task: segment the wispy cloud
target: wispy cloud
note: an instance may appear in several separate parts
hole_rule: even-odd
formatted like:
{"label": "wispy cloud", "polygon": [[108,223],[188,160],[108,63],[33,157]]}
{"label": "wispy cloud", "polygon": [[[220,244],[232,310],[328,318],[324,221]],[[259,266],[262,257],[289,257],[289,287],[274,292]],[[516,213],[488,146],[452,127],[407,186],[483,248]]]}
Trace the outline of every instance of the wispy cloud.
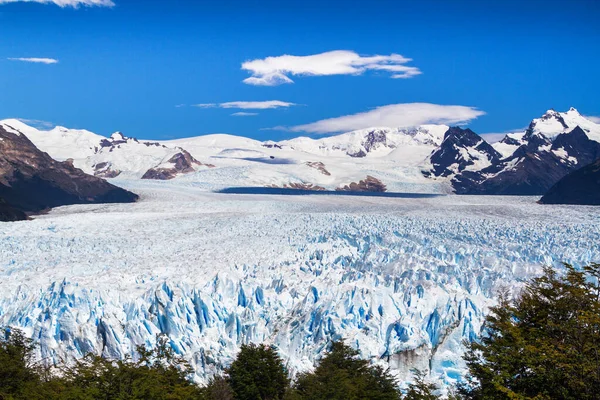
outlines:
{"label": "wispy cloud", "polygon": [[46,4],[54,4],[61,7],[71,7],[76,8],[80,6],[89,6],[112,7],[116,4],[111,0],[0,0],[0,5],[4,4],[20,2],[32,2]]}
{"label": "wispy cloud", "polygon": [[484,133],[479,136],[481,136],[489,143],[495,143],[501,141],[505,136],[509,134],[520,133],[524,133],[527,129],[527,127],[523,127],[523,128],[511,130],[510,131],[494,133]]}
{"label": "wispy cloud", "polygon": [[233,116],[240,117],[257,116],[258,114],[259,113],[248,112],[237,112],[230,115]]}
{"label": "wispy cloud", "polygon": [[40,120],[34,119],[29,119],[19,118],[16,120],[18,120],[23,123],[38,129],[50,129],[54,128],[57,124],[47,121]]}
{"label": "wispy cloud", "polygon": [[509,133],[489,133],[481,134],[480,136],[485,139],[485,141],[491,144],[501,141],[507,134],[512,132],[507,132]]}
{"label": "wispy cloud", "polygon": [[270,101],[238,101],[222,103],[211,103],[195,104],[194,107],[205,108],[214,108],[237,109],[253,109],[260,110],[269,109],[284,108],[288,108],[292,106],[296,106],[298,104],[276,100],[272,100]]}
{"label": "wispy cloud", "polygon": [[486,113],[473,107],[453,105],[441,105],[426,103],[407,103],[382,106],[366,112],[334,118],[322,120],[309,124],[294,126],[286,129],[295,132],[304,132],[318,134],[338,133],[374,127],[410,127],[425,124],[464,124]]}
{"label": "wispy cloud", "polygon": [[242,69],[250,72],[252,76],[244,80],[245,84],[265,86],[275,86],[283,84],[294,83],[290,76],[319,76],[342,75],[360,75],[368,71],[383,71],[389,73],[391,78],[402,79],[411,78],[422,73],[417,67],[404,65],[413,60],[397,54],[385,55],[362,56],[353,51],[337,50],[314,55],[302,56],[285,55],[247,61],[242,64]]}
{"label": "wispy cloud", "polygon": [[596,116],[586,116],[584,117],[595,123],[600,124],[600,117]]}
{"label": "wispy cloud", "polygon": [[57,59],[49,58],[8,58],[8,60],[12,61],[16,61],[32,63],[51,64],[57,64],[59,61]]}

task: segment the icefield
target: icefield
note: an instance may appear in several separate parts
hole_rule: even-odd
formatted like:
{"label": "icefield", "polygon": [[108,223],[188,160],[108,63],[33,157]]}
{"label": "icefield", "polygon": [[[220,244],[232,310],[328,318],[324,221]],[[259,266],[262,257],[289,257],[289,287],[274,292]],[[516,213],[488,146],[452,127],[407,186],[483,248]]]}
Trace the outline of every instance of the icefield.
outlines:
{"label": "icefield", "polygon": [[0,326],[19,327],[40,343],[40,358],[50,362],[70,361],[91,351],[112,358],[134,356],[137,344],[153,345],[158,333],[167,334],[174,350],[192,362],[199,383],[228,366],[242,342],[276,344],[292,373],[310,369],[332,340],[342,338],[372,362],[390,366],[402,381],[411,381],[413,367],[429,372],[432,379],[450,385],[464,373],[462,340],[473,340],[480,334],[483,319],[501,289],[517,294],[524,281],[540,272],[542,266],[566,262],[581,266],[600,259],[600,212],[596,207],[540,206],[533,197],[448,196],[422,199],[328,196],[283,196],[216,194],[184,180],[161,182],[122,179],[113,182],[141,195],[137,204],[68,206],[35,217],[33,221],[0,224]]}

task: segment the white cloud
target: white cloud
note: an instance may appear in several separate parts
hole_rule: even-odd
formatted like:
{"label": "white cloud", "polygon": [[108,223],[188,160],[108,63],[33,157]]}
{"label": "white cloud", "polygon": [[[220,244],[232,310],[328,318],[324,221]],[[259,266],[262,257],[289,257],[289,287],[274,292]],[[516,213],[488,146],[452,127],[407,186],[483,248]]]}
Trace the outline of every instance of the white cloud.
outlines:
{"label": "white cloud", "polygon": [[32,2],[46,4],[54,4],[64,8],[65,7],[72,7],[76,8],[80,6],[89,6],[112,7],[116,4],[111,0],[0,0],[0,5],[5,4],[19,2]]}
{"label": "white cloud", "polygon": [[231,116],[242,117],[253,116],[257,116],[258,114],[259,113],[247,112],[237,112],[232,114],[231,115]]}
{"label": "white cloud", "polygon": [[481,136],[489,143],[495,143],[501,141],[506,135],[516,133],[524,133],[527,129],[527,127],[523,127],[523,128],[511,130],[510,131],[495,133],[484,133],[479,136]]}
{"label": "white cloud", "polygon": [[57,124],[47,121],[32,119],[17,118],[17,120],[32,127],[39,129],[50,129],[54,128]]}
{"label": "white cloud", "polygon": [[295,132],[305,132],[319,134],[345,132],[374,127],[410,127],[425,124],[445,124],[449,125],[466,123],[486,113],[473,107],[450,105],[441,105],[425,103],[407,103],[382,106],[366,112],[318,121],[313,123],[292,127],[288,129]]}
{"label": "white cloud", "polygon": [[480,136],[485,139],[485,141],[491,144],[501,141],[506,135],[508,133],[487,133],[485,134],[481,134]]}
{"label": "white cloud", "polygon": [[193,106],[203,108],[214,108],[237,109],[255,109],[260,110],[269,109],[284,108],[288,108],[292,106],[296,106],[298,104],[276,100],[270,101],[238,101],[222,103],[211,103],[197,104]]}
{"label": "white cloud", "polygon": [[32,63],[53,64],[60,62],[56,59],[48,58],[8,58],[8,60],[13,61],[18,61]]}
{"label": "white cloud", "polygon": [[600,124],[600,117],[596,116],[586,116],[584,117],[591,121],[595,123]]}
{"label": "white cloud", "polygon": [[393,54],[386,56],[379,55],[369,56],[361,56],[354,51],[338,50],[307,56],[299,56],[285,55],[247,61],[242,64],[242,69],[249,71],[252,76],[244,80],[246,84],[265,86],[274,86],[294,82],[289,76],[319,76],[342,75],[360,75],[369,70],[384,71],[391,74],[391,78],[402,79],[410,78],[422,73],[418,68],[404,65],[412,60],[397,54]]}

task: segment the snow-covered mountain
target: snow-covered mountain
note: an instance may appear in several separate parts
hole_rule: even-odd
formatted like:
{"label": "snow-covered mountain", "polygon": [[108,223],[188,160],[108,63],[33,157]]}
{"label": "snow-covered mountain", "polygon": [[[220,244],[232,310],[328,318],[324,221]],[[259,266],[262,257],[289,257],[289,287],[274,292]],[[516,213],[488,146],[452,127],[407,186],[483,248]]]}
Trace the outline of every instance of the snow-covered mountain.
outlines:
{"label": "snow-covered mountain", "polygon": [[552,109],[547,111],[542,117],[532,120],[527,130],[519,133],[512,133],[508,134],[499,142],[493,144],[494,148],[505,157],[512,155],[519,147],[528,143],[532,140],[549,141],[553,141],[558,135],[567,133],[578,127],[584,131],[590,140],[600,142],[600,125],[582,116],[575,108],[571,107],[567,112],[561,113]]}
{"label": "snow-covered mountain", "polygon": [[254,186],[320,188],[332,190],[349,187],[370,187],[359,184],[369,178],[384,182],[388,189],[418,192],[445,192],[449,190],[447,183],[431,181],[422,175],[420,166],[428,155],[440,144],[448,127],[441,125],[426,125],[410,129],[384,128],[367,129],[321,139],[303,137],[281,142],[262,142],[242,137],[220,134],[159,142],[139,140],[116,133],[108,138],[86,131],[58,128],[48,131],[41,131],[14,120],[0,121],[26,134],[38,147],[58,160],[71,159],[74,165],[88,173],[107,178],[171,179],[177,177],[213,188],[232,186]]}
{"label": "snow-covered mountain", "polygon": [[436,176],[446,177],[453,176],[464,171],[479,171],[488,167],[496,163],[501,159],[501,155],[494,148],[478,135],[469,129],[462,129],[458,127],[448,129],[440,146],[428,157],[428,161],[431,165],[431,171],[425,171]]}
{"label": "snow-covered mountain", "polygon": [[0,125],[0,221],[25,219],[25,212],[35,212],[62,205],[100,203],[131,202],[136,201],[138,196],[113,185],[100,178],[89,175],[76,168],[69,162],[60,162],[53,159],[46,153],[41,151],[22,133],[13,127],[5,125]]}
{"label": "snow-covered mountain", "polygon": [[[471,130],[438,125],[424,125],[410,129],[390,128],[371,128],[319,139],[304,137],[278,142],[262,142],[242,137],[220,134],[165,141],[140,141],[117,132],[108,138],[83,130],[71,130],[59,127],[43,132],[16,120],[5,120],[0,123],[25,134],[37,146],[59,160],[71,159],[74,165],[88,173],[106,178],[181,179],[212,189],[237,186],[255,186],[337,190],[347,188],[355,188],[415,192],[475,194],[516,194],[541,195],[566,174],[600,158],[600,126],[572,109],[563,113],[550,110],[541,117],[533,120],[525,132],[507,134],[504,139],[491,145]],[[375,185],[360,184],[370,181],[379,183]]]}
{"label": "snow-covered mountain", "polygon": [[[460,194],[541,195],[566,175],[597,160],[600,156],[600,126],[581,115],[572,107],[568,112],[562,114],[551,109],[540,118],[533,120],[525,132],[508,134],[502,141],[490,146],[475,134],[469,131],[469,143],[444,144],[429,157],[429,161],[433,166],[428,172],[438,177],[443,177],[450,180],[455,191]],[[479,147],[485,148],[484,155]]]}
{"label": "snow-covered mountain", "polygon": [[[146,176],[155,176],[147,179],[171,179],[177,176],[192,172],[198,169],[211,167],[189,157],[189,153],[178,147],[169,147],[158,142],[142,141],[127,137],[118,131],[107,138],[85,130],[70,129],[59,127],[45,131],[31,127],[18,120],[12,119],[0,121],[0,126],[20,132],[27,136],[39,149],[47,153],[57,161],[71,161],[74,166],[89,174],[105,178],[114,178],[118,176],[134,178],[142,178]],[[165,174],[151,174],[155,170],[169,171]]]}

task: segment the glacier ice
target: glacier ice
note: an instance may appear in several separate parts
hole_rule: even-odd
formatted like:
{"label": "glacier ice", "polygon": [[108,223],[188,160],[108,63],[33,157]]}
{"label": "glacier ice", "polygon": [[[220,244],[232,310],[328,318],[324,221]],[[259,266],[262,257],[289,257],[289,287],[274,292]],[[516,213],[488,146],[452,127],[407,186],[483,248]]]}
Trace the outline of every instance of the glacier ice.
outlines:
{"label": "glacier ice", "polygon": [[355,198],[339,196],[280,196],[216,194],[179,182],[123,181],[118,183],[142,195],[140,203],[127,205],[92,205],[61,207],[27,222],[0,224],[0,326],[20,327],[39,343],[39,356],[50,362],[67,362],[92,351],[115,359],[135,354],[137,344],[153,345],[158,333],[167,334],[174,350],[191,361],[200,383],[232,361],[241,343],[262,342],[276,345],[292,373],[310,369],[332,339],[344,339],[372,362],[390,366],[402,380],[410,380],[412,367],[428,371],[433,379],[452,384],[464,371],[462,341],[478,337],[483,319],[499,290],[506,289],[514,293],[544,265],[559,265],[563,261],[579,266],[600,259],[600,212],[590,207],[541,206],[528,197],[467,197],[451,196],[428,199]]}

